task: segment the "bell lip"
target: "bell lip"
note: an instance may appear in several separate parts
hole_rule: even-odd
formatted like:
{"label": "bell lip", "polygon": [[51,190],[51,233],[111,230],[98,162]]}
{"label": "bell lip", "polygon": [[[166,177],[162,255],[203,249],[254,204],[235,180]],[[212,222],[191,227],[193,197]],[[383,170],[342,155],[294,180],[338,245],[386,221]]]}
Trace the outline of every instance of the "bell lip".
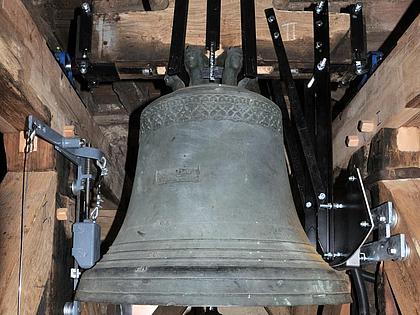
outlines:
{"label": "bell lip", "polygon": [[[198,269],[191,268],[189,276],[175,274],[171,279],[155,270],[143,278],[132,279],[130,275],[125,275],[125,268],[108,268],[96,270],[90,275],[82,275],[76,294],[76,299],[82,301],[103,302],[116,304],[200,306],[204,305],[217,306],[283,306],[343,304],[351,302],[349,279],[346,273],[333,270],[328,267],[310,271],[303,267],[301,271],[303,275],[301,279],[286,276],[261,280],[252,268],[242,268],[242,272],[247,275],[246,277],[239,274],[232,275],[228,270],[221,270],[217,277],[210,275],[203,276]],[[112,269],[110,276],[104,276],[108,269]],[[302,268],[290,268],[290,271],[297,270]],[[261,272],[265,272],[264,268],[257,268]],[[180,288],[190,288],[181,292]],[[277,268],[280,272],[283,268]]]}

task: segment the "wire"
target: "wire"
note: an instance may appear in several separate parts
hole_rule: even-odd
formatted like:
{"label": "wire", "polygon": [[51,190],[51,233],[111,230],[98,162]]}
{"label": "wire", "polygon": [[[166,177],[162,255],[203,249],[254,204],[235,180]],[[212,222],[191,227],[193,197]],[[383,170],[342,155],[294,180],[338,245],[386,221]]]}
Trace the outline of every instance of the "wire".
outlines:
{"label": "wire", "polygon": [[21,201],[21,205],[20,228],[20,239],[19,262],[18,279],[17,310],[17,314],[19,315],[21,314],[22,296],[23,272],[24,243],[24,217],[25,203],[26,199],[25,198],[28,188],[28,182],[26,169],[28,152],[30,152],[32,139],[33,139],[33,135],[29,135],[27,139],[24,151],[23,172],[22,188]]}

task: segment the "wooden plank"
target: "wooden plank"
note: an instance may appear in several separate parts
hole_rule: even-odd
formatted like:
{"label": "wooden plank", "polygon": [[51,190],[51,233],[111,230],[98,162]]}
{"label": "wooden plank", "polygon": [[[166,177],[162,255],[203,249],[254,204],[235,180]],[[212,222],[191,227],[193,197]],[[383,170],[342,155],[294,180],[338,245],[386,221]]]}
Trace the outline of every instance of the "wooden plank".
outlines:
{"label": "wooden plank", "polygon": [[378,183],[379,202],[392,201],[398,213],[398,224],[393,230],[393,234],[402,233],[406,233],[406,238],[411,250],[410,256],[407,260],[400,262],[385,262],[384,269],[387,276],[393,293],[400,309],[403,315],[420,314],[420,249],[419,245],[420,233],[420,229],[418,225],[420,221],[420,213],[417,208],[420,202],[420,179],[412,179],[410,180],[400,180],[382,181]]}
{"label": "wooden plank", "polygon": [[25,119],[28,114],[34,114],[39,118],[51,124],[54,129],[61,132],[66,125],[75,125],[79,135],[89,140],[93,146],[102,150],[108,157],[109,175],[106,179],[106,184],[116,197],[120,197],[123,184],[124,160],[119,156],[111,154],[110,145],[58,65],[54,57],[48,48],[43,37],[23,4],[20,0],[2,0],[0,8],[0,89],[2,95],[0,102],[0,116],[2,121],[7,121],[7,128],[3,129],[0,123],[0,132],[10,131],[11,126],[17,130],[24,130]]}
{"label": "wooden plank", "polygon": [[[57,174],[52,171],[47,172],[29,172],[27,179],[28,187],[24,211],[24,232],[23,265],[22,300],[22,314],[36,314],[52,267],[53,259],[53,242],[56,204],[55,199],[57,184]],[[3,180],[0,186],[0,213],[2,218],[0,222],[0,269],[2,273],[0,280],[0,314],[17,314],[17,302],[20,232],[22,181],[22,172],[9,172]]]}
{"label": "wooden plank", "polygon": [[[396,128],[404,125],[420,113],[419,103],[420,99],[420,68],[417,61],[420,57],[420,17],[418,17],[400,39],[398,44],[373,75],[362,88],[343,112],[333,121],[333,134],[334,168],[345,168],[352,154],[361,147],[369,143],[376,131],[383,127]],[[358,131],[358,123],[363,120],[370,120],[375,122],[375,130],[371,133],[362,133]],[[351,135],[358,135],[360,140],[358,145],[354,147],[346,147],[345,142],[346,137]]]}
{"label": "wooden plank", "polygon": [[[167,9],[159,11],[130,11],[94,14],[94,20],[92,44],[92,61],[97,62],[123,62],[125,67],[131,62],[136,65],[143,63],[158,66],[165,66],[168,60],[174,7],[172,0]],[[303,62],[305,67],[313,68],[313,19],[312,12],[275,10],[280,26],[282,36],[292,67],[302,67]],[[221,17],[221,49],[241,45],[240,0],[223,0],[222,4]],[[264,12],[265,9],[273,6],[271,0],[256,1],[256,26],[258,57],[259,64],[264,65],[277,63]],[[332,63],[350,63],[350,50],[338,51],[337,47],[348,40],[349,24],[349,14],[330,13],[330,36],[332,56]],[[204,47],[206,24],[206,0],[192,0],[189,4],[186,45]]]}

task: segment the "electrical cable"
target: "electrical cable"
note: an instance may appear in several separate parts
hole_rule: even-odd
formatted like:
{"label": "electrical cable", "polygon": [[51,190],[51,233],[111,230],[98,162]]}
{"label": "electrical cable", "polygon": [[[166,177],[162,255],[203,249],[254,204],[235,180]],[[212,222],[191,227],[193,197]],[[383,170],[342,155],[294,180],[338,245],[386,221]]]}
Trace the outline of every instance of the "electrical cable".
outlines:
{"label": "electrical cable", "polygon": [[355,268],[350,271],[352,278],[353,282],[353,286],[355,291],[357,303],[358,312],[355,314],[362,315],[370,315],[369,308],[369,304],[366,287],[362,274],[361,270],[359,268]]}

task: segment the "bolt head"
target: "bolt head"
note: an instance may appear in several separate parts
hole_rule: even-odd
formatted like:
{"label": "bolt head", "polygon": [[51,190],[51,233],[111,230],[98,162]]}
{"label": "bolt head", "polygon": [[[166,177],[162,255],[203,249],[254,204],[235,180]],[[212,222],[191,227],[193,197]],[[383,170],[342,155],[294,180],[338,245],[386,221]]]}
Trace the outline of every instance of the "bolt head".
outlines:
{"label": "bolt head", "polygon": [[350,181],[352,181],[350,182],[356,181],[356,177],[355,176],[351,176],[347,179]]}
{"label": "bolt head", "polygon": [[305,206],[307,207],[305,208],[310,208],[312,205],[312,203],[308,201],[309,202],[306,202]]}
{"label": "bolt head", "polygon": [[275,32],[273,35],[275,39],[278,39],[280,36],[279,32]]}
{"label": "bolt head", "polygon": [[317,41],[315,45],[316,50],[317,49],[320,49],[322,46],[322,42],[318,41]]}
{"label": "bolt head", "polygon": [[388,248],[387,250],[388,254],[393,255],[395,255],[397,253],[397,249],[395,248]]}
{"label": "bolt head", "polygon": [[318,195],[318,199],[320,200],[324,200],[326,198],[326,194],[325,193],[321,193]]}
{"label": "bolt head", "polygon": [[370,227],[370,223],[369,223],[365,221],[361,221],[360,224],[361,227]]}
{"label": "bolt head", "polygon": [[315,23],[315,24],[317,27],[321,27],[323,24],[324,23],[320,20],[317,20]]}
{"label": "bolt head", "polygon": [[356,3],[356,4],[354,8],[354,13],[356,13],[356,14],[360,12],[362,8],[362,4],[363,3],[360,2]]}
{"label": "bolt head", "polygon": [[82,2],[81,8],[87,13],[91,12],[90,11],[90,7],[89,3],[85,2],[83,4]]}
{"label": "bolt head", "polygon": [[268,18],[268,22],[272,23],[273,22],[275,21],[275,17],[273,16],[269,16]]}
{"label": "bolt head", "polygon": [[379,219],[380,222],[386,222],[386,217],[384,216],[380,216]]}

